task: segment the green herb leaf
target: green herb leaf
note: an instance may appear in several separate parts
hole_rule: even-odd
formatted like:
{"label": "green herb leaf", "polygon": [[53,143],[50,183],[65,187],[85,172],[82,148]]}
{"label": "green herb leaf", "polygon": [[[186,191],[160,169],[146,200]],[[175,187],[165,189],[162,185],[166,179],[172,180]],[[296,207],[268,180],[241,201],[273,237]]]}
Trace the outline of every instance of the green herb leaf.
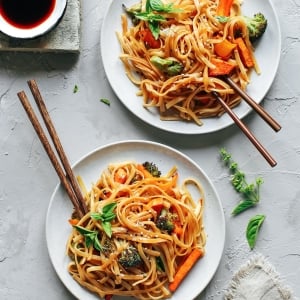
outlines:
{"label": "green herb leaf", "polygon": [[97,234],[94,239],[94,243],[93,244],[95,249],[99,250],[97,251],[102,251],[103,248],[102,247],[99,240]]}
{"label": "green herb leaf", "polygon": [[173,3],[165,4],[160,0],[150,0],[149,3],[150,8],[154,11],[158,12],[173,13],[181,12],[182,10],[174,8]]}
{"label": "green herb leaf", "polygon": [[101,97],[100,101],[105,104],[109,106],[110,106],[110,101],[108,99],[102,98]]}
{"label": "green herb leaf", "polygon": [[260,177],[256,178],[255,183],[247,183],[245,173],[240,170],[238,164],[232,159],[231,154],[227,152],[225,148],[220,148],[220,154],[222,159],[231,172],[231,182],[233,187],[236,191],[242,195],[242,201],[238,205],[233,211],[233,214],[236,215],[249,208],[252,207],[258,203],[260,199],[259,194],[260,190],[260,186],[263,182],[263,179]]}
{"label": "green herb leaf", "polygon": [[246,235],[247,240],[249,245],[251,249],[252,250],[255,246],[259,230],[260,230],[261,226],[265,219],[265,215],[256,215],[250,219],[247,226]]}
{"label": "green herb leaf", "polygon": [[112,232],[111,223],[109,222],[102,222],[102,225],[103,229],[109,238],[111,238],[112,234]]}
{"label": "green herb leaf", "polygon": [[115,219],[116,215],[113,211],[117,205],[118,204],[114,202],[106,205],[102,208],[102,212],[101,213],[97,213],[95,212],[91,214],[91,218],[92,218],[101,222],[102,227],[105,233],[110,237],[112,236],[111,221]]}
{"label": "green herb leaf", "polygon": [[160,22],[162,22],[166,20],[166,18],[162,15],[158,13],[179,13],[183,11],[181,9],[173,8],[173,3],[165,4],[160,0],[148,0],[146,1],[145,10],[144,12],[138,11],[134,12],[134,17],[137,19],[142,20],[148,22],[148,24],[149,28],[153,35],[155,39],[158,39],[160,31]]}
{"label": "green herb leaf", "polygon": [[75,84],[74,88],[73,89],[73,93],[77,93],[79,89],[77,85]]}
{"label": "green herb leaf", "polygon": [[83,235],[93,234],[95,231],[89,230],[81,226],[75,225],[74,226],[77,230],[77,231]]}
{"label": "green herb leaf", "polygon": [[74,228],[76,228],[77,231],[84,236],[85,240],[86,247],[94,246],[94,248],[100,251],[102,250],[101,244],[100,243],[98,239],[98,231],[95,231],[89,230],[81,226],[75,225]]}
{"label": "green herb leaf", "polygon": [[115,208],[116,208],[117,204],[116,202],[111,202],[113,203],[110,203],[104,206],[102,210],[102,213],[105,214],[112,213]]}
{"label": "green herb leaf", "polygon": [[241,201],[233,210],[232,213],[233,215],[237,215],[242,212],[255,205],[252,200],[243,200],[245,201]]}

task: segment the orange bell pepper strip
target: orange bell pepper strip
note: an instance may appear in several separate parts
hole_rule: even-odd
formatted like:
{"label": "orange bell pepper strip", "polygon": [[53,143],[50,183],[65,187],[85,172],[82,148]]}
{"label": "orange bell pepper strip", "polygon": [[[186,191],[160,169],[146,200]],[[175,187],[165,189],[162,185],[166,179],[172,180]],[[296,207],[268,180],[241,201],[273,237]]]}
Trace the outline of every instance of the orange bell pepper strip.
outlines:
{"label": "orange bell pepper strip", "polygon": [[237,45],[239,53],[240,56],[243,63],[245,67],[250,68],[254,66],[254,62],[252,57],[251,52],[248,48],[243,38],[239,37],[234,40],[234,41]]}
{"label": "orange bell pepper strip", "polygon": [[215,54],[216,54],[222,58],[226,60],[230,57],[233,51],[237,46],[236,44],[232,43],[226,39],[223,40],[223,41],[214,45],[214,50]]}
{"label": "orange bell pepper strip", "polygon": [[208,75],[211,76],[216,76],[229,75],[235,67],[236,66],[226,61],[220,59],[212,58],[211,61],[212,64],[214,64],[215,68],[209,68]]}
{"label": "orange bell pepper strip", "polygon": [[218,6],[217,7],[216,14],[219,16],[229,16],[230,14],[230,10],[232,6],[233,0],[219,0]]}

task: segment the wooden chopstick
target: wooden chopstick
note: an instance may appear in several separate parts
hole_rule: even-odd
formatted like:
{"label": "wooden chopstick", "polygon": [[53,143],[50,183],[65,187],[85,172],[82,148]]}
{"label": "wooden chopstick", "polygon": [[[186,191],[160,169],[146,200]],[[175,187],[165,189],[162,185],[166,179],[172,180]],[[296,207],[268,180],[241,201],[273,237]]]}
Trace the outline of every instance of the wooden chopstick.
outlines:
{"label": "wooden chopstick", "polygon": [[246,126],[231,109],[227,104],[220,96],[217,92],[213,91],[211,92],[214,96],[220,103],[224,109],[234,121],[235,123],[243,132],[257,149],[272,167],[276,166],[278,164],[277,163],[274,159],[262,145],[255,137],[251,132]]}
{"label": "wooden chopstick", "polygon": [[41,114],[52,140],[59,158],[57,158],[56,154],[51,145],[30,103],[24,91],[22,91],[17,94],[33,126],[52,164],[58,175],[60,180],[73,204],[75,209],[81,218],[83,216],[87,213],[87,208],[82,194],[79,187],[78,183],[69,163],[59,139],[43,100],[40,93],[37,85],[34,80],[30,80],[28,83]]}
{"label": "wooden chopstick", "polygon": [[222,79],[232,87],[249,105],[272,127],[273,131],[274,129],[277,133],[281,128],[281,125],[275,120],[273,118],[269,113],[252,98],[244,91],[228,76],[223,76]]}

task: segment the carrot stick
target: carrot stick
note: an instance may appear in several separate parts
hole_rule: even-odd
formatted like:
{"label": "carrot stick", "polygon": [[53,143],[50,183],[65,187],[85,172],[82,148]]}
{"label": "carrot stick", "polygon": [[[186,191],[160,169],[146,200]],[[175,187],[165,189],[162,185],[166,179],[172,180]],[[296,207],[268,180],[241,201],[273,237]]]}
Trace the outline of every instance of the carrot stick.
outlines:
{"label": "carrot stick", "polygon": [[137,164],[137,169],[142,172],[145,178],[153,178],[152,174],[147,170],[146,170],[144,166],[140,164]]}
{"label": "carrot stick", "polygon": [[242,61],[245,66],[245,67],[250,68],[254,66],[254,62],[252,58],[251,51],[248,49],[246,44],[244,40],[240,37],[234,40],[235,43],[237,44],[239,53]]}
{"label": "carrot stick", "polygon": [[229,16],[230,14],[230,10],[232,6],[233,0],[219,0],[219,2],[217,8],[216,14],[219,16]]}
{"label": "carrot stick", "polygon": [[198,260],[200,258],[204,255],[203,249],[195,248],[194,248],[190,254],[184,262],[179,268],[176,274],[175,274],[173,282],[172,281],[169,285],[169,290],[172,292],[174,292],[178,287],[182,281],[187,275],[190,270]]}

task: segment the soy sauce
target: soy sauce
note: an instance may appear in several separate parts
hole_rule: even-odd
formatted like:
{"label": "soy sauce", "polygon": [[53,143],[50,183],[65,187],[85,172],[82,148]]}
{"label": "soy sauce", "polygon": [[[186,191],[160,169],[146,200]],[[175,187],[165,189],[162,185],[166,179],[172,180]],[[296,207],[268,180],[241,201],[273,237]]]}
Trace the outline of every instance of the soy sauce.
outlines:
{"label": "soy sauce", "polygon": [[56,0],[0,0],[0,13],[5,20],[12,25],[19,28],[24,29],[29,29],[37,26],[44,22],[51,14],[54,9]]}

